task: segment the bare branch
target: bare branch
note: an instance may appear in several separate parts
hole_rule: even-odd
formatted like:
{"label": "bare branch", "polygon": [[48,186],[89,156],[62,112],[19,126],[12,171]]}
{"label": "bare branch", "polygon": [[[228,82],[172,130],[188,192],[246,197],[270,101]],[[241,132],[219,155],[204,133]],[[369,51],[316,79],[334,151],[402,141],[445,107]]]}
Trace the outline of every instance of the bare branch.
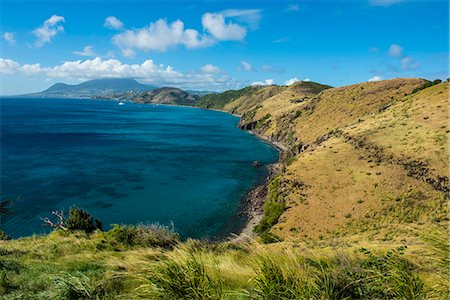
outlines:
{"label": "bare branch", "polygon": [[55,223],[51,221],[48,217],[42,218],[40,219],[45,223],[42,225],[52,228],[57,229],[61,229],[65,231],[67,230],[67,228],[65,224],[64,215],[63,211],[61,210],[59,211],[52,211],[52,215],[53,215],[57,218],[57,222]]}

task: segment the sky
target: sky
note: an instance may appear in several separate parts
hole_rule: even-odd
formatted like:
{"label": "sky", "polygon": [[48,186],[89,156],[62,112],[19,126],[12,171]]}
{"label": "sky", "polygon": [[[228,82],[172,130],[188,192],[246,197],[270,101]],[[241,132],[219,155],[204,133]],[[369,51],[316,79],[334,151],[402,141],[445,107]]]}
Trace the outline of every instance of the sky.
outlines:
{"label": "sky", "polygon": [[146,1],[142,0],[122,1],[118,0],[98,1],[77,0],[39,1],[1,0],[0,57],[0,95],[20,94],[44,90],[56,82],[75,84],[94,78],[134,78],[140,82],[163,86],[174,86],[186,89],[216,91],[241,88],[253,84],[269,84],[288,85],[300,80],[313,81],[336,86],[401,77],[420,77],[428,79],[448,79],[449,59],[449,5],[447,0],[421,0],[287,1],[201,1]]}

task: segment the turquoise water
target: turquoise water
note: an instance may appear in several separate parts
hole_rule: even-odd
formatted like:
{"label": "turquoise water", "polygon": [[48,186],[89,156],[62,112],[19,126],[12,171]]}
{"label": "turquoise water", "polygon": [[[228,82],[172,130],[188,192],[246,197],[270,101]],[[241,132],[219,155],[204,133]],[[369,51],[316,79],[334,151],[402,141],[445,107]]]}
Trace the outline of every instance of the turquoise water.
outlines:
{"label": "turquoise water", "polygon": [[267,175],[265,168],[253,168],[252,161],[258,160],[265,164],[276,161],[278,154],[274,148],[246,132],[236,128],[237,118],[224,113],[184,107],[147,105],[128,103],[121,105],[114,101],[67,99],[35,99],[1,98],[1,199],[21,197],[11,207],[14,213],[2,219],[2,228],[9,234],[15,237],[45,232],[40,217],[50,216],[51,210],[78,207],[86,210],[106,224],[131,224],[157,222],[164,224],[174,223],[176,229],[185,237],[218,237],[237,229],[244,220],[236,215],[240,202],[250,188]]}

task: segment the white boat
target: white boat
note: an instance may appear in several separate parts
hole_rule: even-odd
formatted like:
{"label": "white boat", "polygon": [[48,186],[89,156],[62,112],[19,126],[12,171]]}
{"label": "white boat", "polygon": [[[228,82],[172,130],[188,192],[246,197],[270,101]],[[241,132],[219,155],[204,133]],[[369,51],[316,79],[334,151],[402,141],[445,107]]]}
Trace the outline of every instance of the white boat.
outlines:
{"label": "white boat", "polygon": [[122,101],[121,101],[117,104],[119,105],[123,105],[126,104]]}

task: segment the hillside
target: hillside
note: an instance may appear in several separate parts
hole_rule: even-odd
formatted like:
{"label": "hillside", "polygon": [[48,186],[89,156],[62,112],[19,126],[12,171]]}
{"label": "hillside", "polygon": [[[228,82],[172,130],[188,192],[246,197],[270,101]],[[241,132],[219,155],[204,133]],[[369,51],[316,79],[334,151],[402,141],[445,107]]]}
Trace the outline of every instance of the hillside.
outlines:
{"label": "hillside", "polygon": [[191,105],[195,104],[200,97],[196,95],[190,93],[177,88],[169,87],[165,87],[147,91],[142,93],[133,98],[133,102],[144,103],[172,104],[183,105]]}
{"label": "hillside", "polygon": [[66,97],[81,98],[90,98],[94,96],[110,96],[110,95],[128,92],[142,92],[154,88],[154,86],[142,84],[133,79],[119,78],[112,78],[110,79],[97,79],[86,81],[76,85],[70,85],[62,83],[57,83],[50,87],[46,90],[41,92],[25,95],[27,97],[49,97],[62,98]]}
{"label": "hillside", "polygon": [[266,87],[227,103],[223,109],[242,114],[241,127],[252,130],[272,141],[284,144],[289,150],[284,153],[283,169],[269,186],[269,192],[278,195],[267,199],[283,208],[282,213],[266,212],[267,218],[279,220],[269,232],[279,238],[290,241],[338,236],[352,236],[356,239],[402,241],[416,242],[417,230],[432,227],[441,227],[447,225],[446,208],[448,185],[448,154],[447,141],[448,127],[447,104],[449,83],[441,83],[413,93],[428,82],[421,79],[396,79],[387,81],[363,83],[350,86],[310,91],[300,88],[303,83],[287,87]]}

